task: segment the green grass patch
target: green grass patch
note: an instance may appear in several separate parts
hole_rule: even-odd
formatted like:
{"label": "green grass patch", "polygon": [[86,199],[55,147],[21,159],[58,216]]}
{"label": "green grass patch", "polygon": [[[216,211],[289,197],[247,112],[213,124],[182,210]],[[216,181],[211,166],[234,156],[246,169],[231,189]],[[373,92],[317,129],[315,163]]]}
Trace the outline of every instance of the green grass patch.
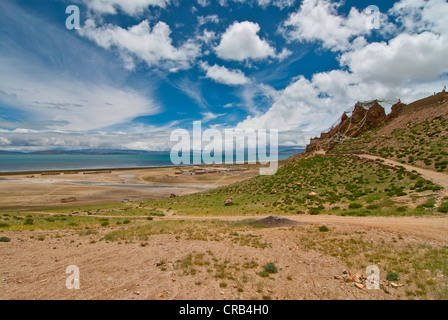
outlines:
{"label": "green grass patch", "polygon": [[[249,216],[264,215],[293,215],[307,213],[313,215],[325,213],[327,208],[331,205],[341,206],[346,205],[351,210],[357,211],[364,208],[368,205],[375,205],[380,207],[369,207],[369,211],[375,212],[359,211],[356,215],[382,214],[379,208],[392,207],[399,197],[429,190],[435,187],[425,180],[420,178],[415,182],[415,174],[406,172],[403,168],[392,170],[379,164],[353,158],[316,156],[298,161],[281,167],[274,176],[260,176],[231,185],[204,192],[181,197],[146,202],[145,206],[162,210],[171,210],[180,215],[186,215],[205,216],[209,215],[220,216],[245,215]],[[225,200],[231,196],[235,205],[225,206]],[[311,196],[310,191],[315,192],[319,196]],[[274,195],[270,193],[273,189],[277,191]]]}
{"label": "green grass patch", "polygon": [[9,242],[12,240],[10,238],[6,237],[0,237],[0,242]]}

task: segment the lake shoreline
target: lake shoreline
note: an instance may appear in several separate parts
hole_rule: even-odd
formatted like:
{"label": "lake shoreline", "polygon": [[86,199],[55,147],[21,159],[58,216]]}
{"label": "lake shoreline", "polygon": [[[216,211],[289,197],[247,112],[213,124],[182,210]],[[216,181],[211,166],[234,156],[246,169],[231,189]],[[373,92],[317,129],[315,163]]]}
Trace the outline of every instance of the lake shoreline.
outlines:
{"label": "lake shoreline", "polygon": [[[113,164],[102,166],[97,168],[89,166],[90,163],[83,167],[65,168],[57,169],[57,164],[55,168],[41,169],[37,169],[39,168],[27,170],[13,169],[5,171],[0,170],[0,176],[30,175],[37,174],[50,173],[48,174],[57,173],[66,174],[70,173],[77,174],[83,172],[89,172],[93,173],[97,171],[121,171],[132,170],[151,169],[174,168],[186,168],[195,166],[199,167],[208,166],[222,166],[245,165],[249,165],[246,163],[241,164],[235,163],[226,164],[224,160],[222,164],[181,164],[179,165],[170,163],[166,161],[162,164],[160,162],[153,165],[128,166],[125,163],[124,166],[113,166]],[[278,161],[286,160],[294,154],[279,154]],[[65,162],[61,158],[61,163]]]}

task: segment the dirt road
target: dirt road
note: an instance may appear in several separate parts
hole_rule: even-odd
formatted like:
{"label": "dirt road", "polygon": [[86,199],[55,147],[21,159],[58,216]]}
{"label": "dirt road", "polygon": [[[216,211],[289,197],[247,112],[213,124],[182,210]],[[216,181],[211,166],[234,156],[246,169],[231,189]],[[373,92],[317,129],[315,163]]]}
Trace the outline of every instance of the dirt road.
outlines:
{"label": "dirt road", "polygon": [[[314,216],[304,215],[302,216],[286,216],[285,218],[299,222],[312,224],[323,225],[357,226],[364,229],[377,230],[382,230],[404,236],[406,235],[428,240],[433,240],[443,242],[448,244],[448,216],[408,217],[356,217],[325,215],[316,215]],[[161,219],[202,220],[210,220],[208,219],[231,221],[239,221],[251,218],[262,219],[266,217],[229,216],[227,217],[209,217],[175,216],[175,218],[163,218]]]}
{"label": "dirt road", "polygon": [[383,160],[385,165],[394,166],[402,166],[408,171],[412,171],[414,170],[422,175],[422,177],[435,183],[443,187],[444,191],[443,192],[444,196],[448,196],[448,175],[444,173],[422,168],[417,167],[407,164],[403,164],[397,161],[392,160],[376,156],[364,154],[360,154],[362,155],[357,155],[362,158],[374,160],[379,159]]}
{"label": "dirt road", "polygon": [[[428,240],[433,240],[443,242],[448,244],[448,216],[424,216],[420,217],[416,216],[394,217],[375,216],[365,217],[344,216],[330,215],[301,215],[297,216],[286,216],[284,217],[304,224],[352,226],[374,230],[381,230],[394,233],[402,236],[406,235]],[[166,217],[154,217],[154,221],[163,220],[210,220],[233,221],[241,221],[249,219],[263,219],[267,216],[186,216],[172,215],[172,212],[166,212]],[[107,218],[146,219],[148,216],[100,215],[82,215],[86,217]],[[61,213],[31,212],[35,214],[50,215],[61,215]]]}

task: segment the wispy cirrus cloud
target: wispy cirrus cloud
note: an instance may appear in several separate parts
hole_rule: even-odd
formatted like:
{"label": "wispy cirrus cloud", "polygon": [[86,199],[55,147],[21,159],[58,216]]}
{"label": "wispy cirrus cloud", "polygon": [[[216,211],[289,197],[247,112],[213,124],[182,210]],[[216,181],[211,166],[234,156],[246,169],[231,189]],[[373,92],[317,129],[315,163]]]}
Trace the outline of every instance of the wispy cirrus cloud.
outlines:
{"label": "wispy cirrus cloud", "polygon": [[182,77],[182,78],[171,83],[172,86],[180,91],[191,99],[202,109],[209,109],[212,108],[204,96],[202,90],[200,83],[198,81],[194,81],[187,77]]}
{"label": "wispy cirrus cloud", "polygon": [[[75,34],[48,23],[39,16],[32,15],[11,3],[1,3],[0,8],[0,31],[2,39],[0,47],[0,101],[11,117],[2,120],[3,127],[14,128],[22,126],[31,129],[76,130],[82,132],[96,130],[121,123],[130,121],[134,118],[143,115],[152,115],[160,112],[160,107],[152,98],[124,84],[121,72],[114,67],[115,62],[112,58],[99,54],[97,50],[79,40]],[[29,36],[25,42],[22,38],[24,34]],[[17,113],[21,118],[14,117]]]}
{"label": "wispy cirrus cloud", "polygon": [[[53,74],[40,72],[37,68],[32,74],[28,73],[21,74],[16,72],[13,77],[4,77],[0,75],[0,85],[3,89],[4,94],[0,96],[8,105],[26,112],[35,124],[47,123],[48,128],[85,131],[96,130],[131,120],[138,116],[156,114],[160,109],[153,101],[132,89],[126,88],[120,88],[104,84],[90,83],[68,78],[62,79]],[[0,67],[7,72],[12,70],[0,62]]]}

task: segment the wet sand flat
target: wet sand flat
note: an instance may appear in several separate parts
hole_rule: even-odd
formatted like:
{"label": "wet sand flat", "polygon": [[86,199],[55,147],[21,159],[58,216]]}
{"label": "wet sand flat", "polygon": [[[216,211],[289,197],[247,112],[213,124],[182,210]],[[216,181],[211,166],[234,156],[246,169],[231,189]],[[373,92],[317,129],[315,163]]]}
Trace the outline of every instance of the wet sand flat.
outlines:
{"label": "wet sand flat", "polygon": [[[245,172],[219,172],[200,175],[189,175],[175,174],[180,168],[168,167],[166,168],[130,169],[116,170],[102,170],[98,173],[90,171],[46,173],[10,174],[0,176],[0,209],[11,211],[15,210],[42,209],[76,204],[83,205],[109,203],[116,203],[124,200],[135,201],[164,198],[174,194],[178,196],[199,192],[247,179],[255,175],[256,171],[251,173]],[[63,199],[76,198],[76,202],[63,203]]]}

